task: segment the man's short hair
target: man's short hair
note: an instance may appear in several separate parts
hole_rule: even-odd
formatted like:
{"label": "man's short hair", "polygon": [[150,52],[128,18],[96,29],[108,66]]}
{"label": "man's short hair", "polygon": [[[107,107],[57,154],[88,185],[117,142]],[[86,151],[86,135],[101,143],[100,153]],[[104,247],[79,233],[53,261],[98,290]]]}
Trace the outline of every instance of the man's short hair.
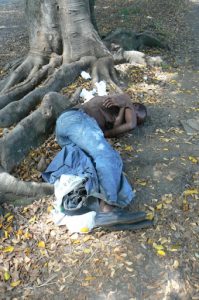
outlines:
{"label": "man's short hair", "polygon": [[138,125],[142,124],[142,122],[143,124],[147,116],[147,110],[145,105],[141,103],[133,103],[133,104],[135,107],[137,114],[136,112],[137,116],[137,119]]}
{"label": "man's short hair", "polygon": [[141,103],[137,102],[136,103],[132,103],[137,106],[137,111],[144,114],[146,117],[147,115],[147,110],[145,105]]}

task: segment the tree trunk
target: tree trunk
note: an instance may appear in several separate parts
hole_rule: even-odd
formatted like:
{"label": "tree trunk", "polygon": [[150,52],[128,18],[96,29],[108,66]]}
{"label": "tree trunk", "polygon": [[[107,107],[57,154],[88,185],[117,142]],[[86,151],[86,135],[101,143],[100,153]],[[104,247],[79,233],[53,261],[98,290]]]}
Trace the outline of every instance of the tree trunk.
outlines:
{"label": "tree trunk", "polygon": [[[5,171],[9,172],[21,161],[31,148],[39,146],[50,133],[57,117],[67,106],[71,105],[69,100],[59,97],[54,94],[50,95],[50,113],[46,113],[46,104],[49,108],[49,103],[46,102],[49,97],[45,98],[41,107],[35,109],[41,102],[46,93],[57,91],[58,92],[77,78],[82,70],[89,68],[94,82],[104,79],[112,84],[115,77],[112,56],[103,43],[98,35],[94,12],[95,0],[25,0],[25,11],[29,27],[29,51],[28,55],[21,64],[17,63],[13,67],[11,75],[3,82],[4,87],[0,94],[0,127],[8,127],[19,122],[13,130],[9,132],[6,136],[0,139],[1,165],[5,168],[0,173],[0,189],[5,189],[4,176],[7,184],[15,182],[9,175],[5,177]],[[22,183],[21,190],[17,190],[17,194],[24,194],[24,186]],[[49,190],[43,188],[39,190],[48,194]],[[28,195],[30,195],[30,188],[28,188]],[[33,196],[36,195],[33,188]]]}

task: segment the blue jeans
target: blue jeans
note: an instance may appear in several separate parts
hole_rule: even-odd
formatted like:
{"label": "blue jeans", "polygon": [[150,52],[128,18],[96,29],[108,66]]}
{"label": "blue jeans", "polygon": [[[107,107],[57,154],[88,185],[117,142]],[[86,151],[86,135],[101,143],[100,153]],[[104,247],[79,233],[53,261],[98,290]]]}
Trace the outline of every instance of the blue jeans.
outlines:
{"label": "blue jeans", "polygon": [[58,144],[63,147],[72,143],[76,144],[80,148],[90,157],[95,167],[100,185],[100,191],[105,197],[108,204],[120,207],[125,207],[131,202],[134,197],[134,193],[126,178],[122,172],[123,164],[120,156],[105,139],[102,131],[99,127],[96,121],[81,110],[70,110],[63,113],[58,119],[56,125],[56,136]]}

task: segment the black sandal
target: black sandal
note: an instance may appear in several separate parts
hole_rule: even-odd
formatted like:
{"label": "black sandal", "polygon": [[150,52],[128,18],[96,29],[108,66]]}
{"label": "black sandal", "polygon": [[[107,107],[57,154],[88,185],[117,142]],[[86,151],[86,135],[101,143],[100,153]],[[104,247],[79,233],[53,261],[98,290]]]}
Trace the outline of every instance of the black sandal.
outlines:
{"label": "black sandal", "polygon": [[117,209],[113,211],[106,213],[101,212],[97,213],[95,220],[96,223],[95,227],[104,227],[122,224],[122,225],[126,224],[130,224],[137,223],[142,221],[146,221],[147,219],[146,213],[142,211],[138,212],[131,212],[125,211],[121,209]]}

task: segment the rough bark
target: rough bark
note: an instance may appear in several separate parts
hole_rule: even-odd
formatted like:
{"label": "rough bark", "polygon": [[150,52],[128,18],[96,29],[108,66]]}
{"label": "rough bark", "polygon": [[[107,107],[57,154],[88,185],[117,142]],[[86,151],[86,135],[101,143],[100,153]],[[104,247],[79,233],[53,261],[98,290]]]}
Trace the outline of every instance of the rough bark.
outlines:
{"label": "rough bark", "polygon": [[53,186],[45,183],[25,182],[19,180],[7,173],[4,169],[0,167],[0,204],[4,203],[4,202],[17,204],[18,205],[23,205],[28,204],[35,200],[40,198],[45,195],[52,195],[54,190]]}
{"label": "rough bark", "polygon": [[79,95],[79,89],[71,100],[57,93],[53,92],[49,93],[44,97],[40,106],[31,114],[22,120],[11,132],[1,139],[0,147],[1,159],[1,163],[4,169],[9,172],[27,155],[31,148],[35,148],[42,144],[52,131],[53,130],[56,119],[60,114],[64,110],[70,107],[76,103],[77,98]]}
{"label": "rough bark", "polygon": [[[80,73],[84,65],[86,66],[86,62],[80,60],[80,61],[76,63],[66,64],[52,74],[44,84],[43,86],[37,88],[30,93],[19,100],[10,103],[0,110],[0,127],[5,128],[3,127],[8,127],[18,122],[22,119],[26,117],[30,112],[32,110],[40,103],[42,99],[48,92],[53,91],[60,91],[64,87],[68,85],[74,81]],[[89,61],[89,57],[88,59],[87,61]]]}
{"label": "rough bark", "polygon": [[[49,189],[43,186],[39,186],[31,183],[27,184],[19,182],[6,172],[10,172],[24,157],[31,149],[40,145],[53,129],[54,124],[57,117],[63,110],[71,105],[69,100],[54,93],[47,94],[50,92],[58,92],[75,80],[82,70],[89,68],[92,74],[94,82],[103,79],[105,79],[113,85],[116,78],[112,56],[103,43],[98,35],[94,12],[95,0],[25,0],[25,12],[27,17],[29,32],[29,44],[30,48],[27,56],[23,61],[19,60],[13,64],[11,74],[0,85],[3,89],[0,95],[0,128],[4,128],[17,124],[7,135],[0,139],[0,163],[4,168],[0,175],[0,196],[5,195],[4,199],[13,199],[14,195],[18,198],[25,194],[30,199],[38,195],[45,194],[49,194]],[[18,186],[16,191],[14,187],[15,183]],[[38,194],[36,192],[38,186]]]}

